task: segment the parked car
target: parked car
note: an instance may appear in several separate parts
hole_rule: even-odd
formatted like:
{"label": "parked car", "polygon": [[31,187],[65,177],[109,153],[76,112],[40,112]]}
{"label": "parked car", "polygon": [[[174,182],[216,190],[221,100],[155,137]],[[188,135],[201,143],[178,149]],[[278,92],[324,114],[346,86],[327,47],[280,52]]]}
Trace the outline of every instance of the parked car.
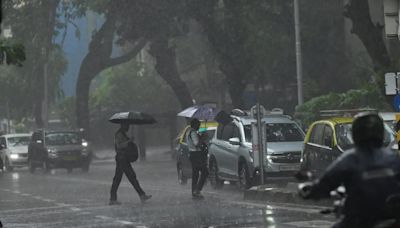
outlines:
{"label": "parked car", "polygon": [[46,171],[56,168],[66,168],[68,172],[72,172],[73,168],[81,168],[84,172],[88,172],[92,157],[92,151],[90,145],[83,137],[81,131],[65,131],[67,130],[55,131],[40,130],[33,133],[28,149],[28,160],[30,172],[34,172],[36,168],[40,167],[46,169]]}
{"label": "parked car", "polygon": [[396,119],[396,115],[399,115],[400,113],[394,112],[380,112],[379,114],[386,124],[390,127],[395,131],[396,131],[396,123],[397,125]]}
{"label": "parked car", "polygon": [[[178,178],[179,183],[183,185],[187,183],[187,180],[192,177],[192,167],[191,163],[189,159],[189,153],[187,145],[186,138],[190,126],[186,126],[181,132],[178,136],[178,142],[175,150],[176,156],[176,163]],[[210,139],[214,136],[216,129],[218,125],[216,122],[201,122],[201,127],[200,125],[199,133],[203,135],[203,137]]]}
{"label": "parked car", "polygon": [[30,134],[8,134],[0,136],[0,159],[4,166],[3,170],[9,171],[13,171],[14,168],[27,166],[28,150],[28,145],[30,141]]}
{"label": "parked car", "polygon": [[[307,133],[304,143],[304,148],[302,152],[302,159],[301,168],[304,170],[308,170],[312,172],[314,176],[318,176],[324,172],[327,167],[345,151],[354,147],[354,143],[352,137],[351,130],[353,118],[349,117],[341,118],[335,117],[329,119],[317,121],[310,125],[309,131]],[[384,145],[397,152],[397,150],[392,147],[395,140],[394,133],[389,126],[385,123],[385,134]]]}
{"label": "parked car", "polygon": [[[251,116],[245,115],[243,116],[232,116],[233,121],[226,125],[222,125],[218,126],[217,131],[209,146],[209,159],[210,179],[211,185],[215,188],[222,187],[224,180],[238,182],[241,189],[246,189],[260,182],[260,170],[253,164],[252,135],[251,124],[257,121]],[[305,135],[297,123],[288,116],[281,114],[271,114],[266,116],[261,120],[266,122],[267,147],[267,151],[264,157],[264,176],[267,180],[287,178],[288,176],[292,177],[294,173],[298,171],[300,167],[301,152]]]}

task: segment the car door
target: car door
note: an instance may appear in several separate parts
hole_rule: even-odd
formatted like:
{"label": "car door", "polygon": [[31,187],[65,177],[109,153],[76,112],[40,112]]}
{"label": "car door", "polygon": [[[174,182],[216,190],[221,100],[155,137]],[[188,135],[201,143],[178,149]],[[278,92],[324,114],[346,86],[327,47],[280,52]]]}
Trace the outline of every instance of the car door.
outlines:
{"label": "car door", "polygon": [[305,145],[305,150],[306,168],[310,170],[310,171],[314,171],[318,170],[319,162],[320,145],[322,140],[323,133],[324,127],[322,123],[317,123],[312,127],[309,140]]}
{"label": "car door", "polygon": [[233,138],[237,129],[238,132],[238,129],[235,123],[233,122],[232,122],[225,126],[224,126],[221,137],[220,144],[220,151],[219,167],[221,171],[225,173],[228,178],[234,178],[238,175],[235,169],[235,165],[233,164],[236,159],[237,162],[237,155],[238,145],[234,145],[229,142],[229,139]]}
{"label": "car door", "polygon": [[[233,121],[232,124],[232,130],[230,135],[227,141],[227,154],[226,158],[227,168],[230,175],[237,176],[238,174],[238,164],[240,153],[239,151],[241,146],[242,140],[242,138],[240,133],[240,129]],[[233,143],[229,142],[229,138],[230,139],[233,138],[239,139],[240,144]]]}
{"label": "car door", "polygon": [[331,164],[334,159],[333,148],[333,129],[330,125],[326,124],[324,124],[324,128],[323,139],[322,144],[320,150],[320,170],[321,172],[325,171],[327,167]]}

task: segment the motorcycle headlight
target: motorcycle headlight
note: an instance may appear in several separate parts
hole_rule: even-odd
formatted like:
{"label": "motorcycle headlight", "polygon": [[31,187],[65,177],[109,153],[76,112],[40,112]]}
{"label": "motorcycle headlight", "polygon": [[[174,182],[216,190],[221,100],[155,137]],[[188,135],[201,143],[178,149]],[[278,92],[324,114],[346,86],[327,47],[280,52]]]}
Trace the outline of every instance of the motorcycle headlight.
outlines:
{"label": "motorcycle headlight", "polygon": [[11,154],[10,157],[12,159],[18,159],[19,157],[19,155],[17,154]]}
{"label": "motorcycle headlight", "polygon": [[82,143],[83,148],[84,147],[88,147],[88,142],[84,141]]}

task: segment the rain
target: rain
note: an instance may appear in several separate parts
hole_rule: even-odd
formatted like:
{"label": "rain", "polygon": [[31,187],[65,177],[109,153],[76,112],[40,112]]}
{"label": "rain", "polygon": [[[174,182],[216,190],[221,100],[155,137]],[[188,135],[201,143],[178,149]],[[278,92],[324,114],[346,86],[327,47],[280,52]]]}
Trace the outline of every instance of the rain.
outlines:
{"label": "rain", "polygon": [[97,227],[168,228],[195,228],[398,227],[400,223],[400,131],[400,55],[399,0],[251,0],[0,0],[0,228],[82,228]]}

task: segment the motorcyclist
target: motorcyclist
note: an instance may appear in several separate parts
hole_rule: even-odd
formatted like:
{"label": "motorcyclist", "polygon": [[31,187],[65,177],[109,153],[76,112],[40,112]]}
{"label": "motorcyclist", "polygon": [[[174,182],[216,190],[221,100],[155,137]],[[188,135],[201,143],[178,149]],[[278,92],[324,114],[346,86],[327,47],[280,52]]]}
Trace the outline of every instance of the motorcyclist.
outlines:
{"label": "motorcyclist", "polygon": [[384,132],[383,120],[375,113],[370,112],[366,112],[357,115],[354,120],[352,127],[352,136],[355,144],[355,148],[345,152],[335,161],[329,166],[323,175],[302,191],[302,197],[306,199],[318,199],[330,197],[330,192],[342,185],[345,187],[347,195],[343,210],[343,219],[332,227],[348,227],[355,228],[360,227],[365,228],[372,227],[377,223],[390,217],[389,213],[385,207],[388,197],[400,193],[399,177],[400,169],[400,158],[392,152],[383,148]]}

